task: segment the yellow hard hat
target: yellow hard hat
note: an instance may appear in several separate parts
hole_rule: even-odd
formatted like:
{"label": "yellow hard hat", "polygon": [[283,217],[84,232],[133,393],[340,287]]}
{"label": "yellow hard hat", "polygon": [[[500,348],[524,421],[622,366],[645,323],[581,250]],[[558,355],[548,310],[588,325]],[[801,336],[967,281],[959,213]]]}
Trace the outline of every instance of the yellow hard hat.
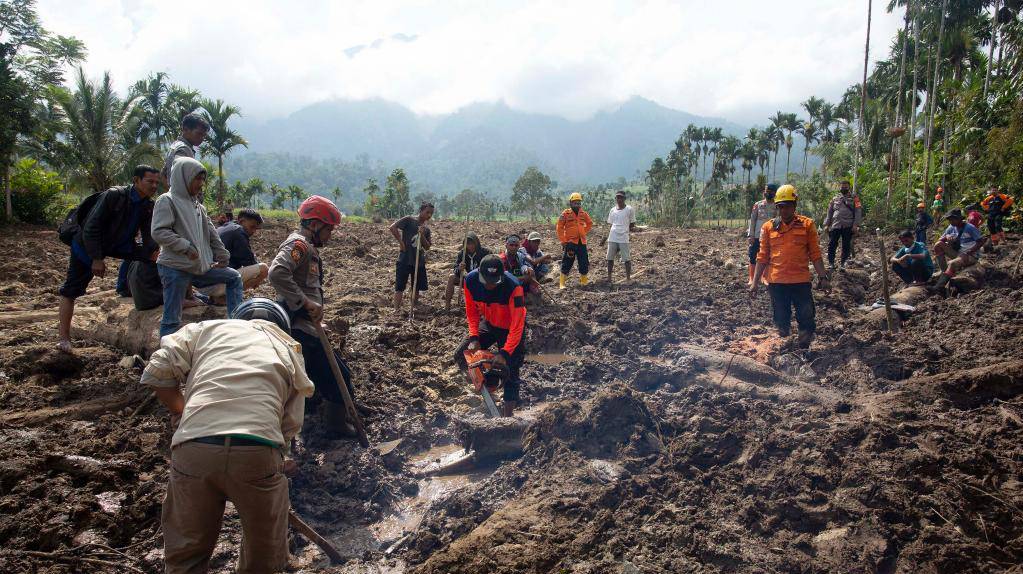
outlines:
{"label": "yellow hard hat", "polygon": [[570,195],[569,199],[570,203],[572,201],[582,201],[582,197],[581,193],[575,192]]}
{"label": "yellow hard hat", "polygon": [[779,187],[774,198],[775,203],[788,202],[794,202],[798,200],[798,195],[794,186],[790,184],[786,184]]}

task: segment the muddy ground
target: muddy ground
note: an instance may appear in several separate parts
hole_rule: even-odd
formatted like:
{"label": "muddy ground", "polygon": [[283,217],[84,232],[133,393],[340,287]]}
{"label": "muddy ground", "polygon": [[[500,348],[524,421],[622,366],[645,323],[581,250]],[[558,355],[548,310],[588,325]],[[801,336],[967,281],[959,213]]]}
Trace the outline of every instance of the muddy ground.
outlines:
{"label": "muddy ground", "polygon": [[[422,478],[415,473],[426,463],[455,451],[465,422],[482,416],[479,399],[461,382],[449,357],[466,330],[463,314],[443,312],[442,288],[464,224],[436,221],[429,290],[413,324],[389,308],[396,249],[383,224],[344,224],[337,240],[324,250],[330,335],[354,368],[359,405],[375,450],[321,436],[318,416],[309,415],[297,453],[303,472],[291,482],[295,510],[340,547],[348,561],[332,568],[316,548],[298,536],[293,545],[295,570],[327,572],[1023,572],[1023,366],[1019,320],[1023,291],[1010,276],[1019,249],[1016,237],[991,256],[985,289],[946,300],[925,300],[894,338],[886,337],[857,306],[880,295],[874,242],[858,241],[858,254],[831,294],[817,293],[819,335],[810,352],[795,353],[773,334],[766,294],[750,306],[745,291],[745,242],[736,231],[653,231],[634,236],[635,280],[608,287],[600,248],[594,245],[594,284],[558,292],[528,310],[527,345],[534,357],[523,370],[528,427],[522,457],[452,477]],[[167,415],[137,383],[139,373],[118,349],[82,339],[73,358],[54,352],[56,293],[66,265],[67,250],[48,229],[18,227],[0,233],[0,572],[154,572],[160,570],[159,511],[165,485],[170,428]],[[217,572],[232,571],[240,527],[230,508],[212,564]],[[271,223],[254,239],[257,255],[268,261],[288,230],[284,223]],[[526,231],[522,224],[475,225],[484,242],[496,247],[503,233]],[[94,282],[89,293],[113,289],[112,276]]]}

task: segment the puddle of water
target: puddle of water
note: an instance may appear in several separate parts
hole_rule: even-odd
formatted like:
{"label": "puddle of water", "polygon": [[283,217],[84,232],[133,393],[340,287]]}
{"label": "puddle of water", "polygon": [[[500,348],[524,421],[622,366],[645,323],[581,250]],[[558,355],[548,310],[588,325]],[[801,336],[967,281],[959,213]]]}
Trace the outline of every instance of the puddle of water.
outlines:
{"label": "puddle of water", "polygon": [[577,360],[577,357],[568,354],[560,353],[543,353],[539,354],[527,354],[525,360],[528,362],[538,363],[548,365],[557,365],[563,363]]}

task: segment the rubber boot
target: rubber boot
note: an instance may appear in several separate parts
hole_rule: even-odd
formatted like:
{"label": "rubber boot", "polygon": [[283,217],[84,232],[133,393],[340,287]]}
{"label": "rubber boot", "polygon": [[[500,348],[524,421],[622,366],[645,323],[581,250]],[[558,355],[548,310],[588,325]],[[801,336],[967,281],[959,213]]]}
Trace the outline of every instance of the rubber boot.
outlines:
{"label": "rubber boot", "polygon": [[583,274],[585,275],[580,275],[579,284],[583,286],[587,285],[589,281],[588,276],[588,275]]}
{"label": "rubber boot", "polygon": [[566,287],[566,277],[563,273],[559,278],[559,288],[561,289],[565,289]]}
{"label": "rubber boot", "polygon": [[322,401],[321,406],[324,426],[326,427],[326,433],[328,438],[335,439],[350,437],[355,435],[355,430],[353,426],[347,422],[347,415],[344,403],[336,403],[328,401]]}

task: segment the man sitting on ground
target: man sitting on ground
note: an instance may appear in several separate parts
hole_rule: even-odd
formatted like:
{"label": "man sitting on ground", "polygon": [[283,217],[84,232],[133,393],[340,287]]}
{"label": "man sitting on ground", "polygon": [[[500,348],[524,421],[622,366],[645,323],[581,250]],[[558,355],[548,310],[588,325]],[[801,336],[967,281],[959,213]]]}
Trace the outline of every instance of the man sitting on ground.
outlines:
{"label": "man sitting on ground", "polygon": [[477,235],[470,231],[464,239],[463,248],[458,251],[452,272],[449,276],[445,293],[445,310],[450,311],[455,286],[460,283],[461,278],[477,268],[483,257],[490,254],[489,250],[481,246]]}
{"label": "man sitting on ground", "polygon": [[500,254],[500,258],[504,267],[504,270],[512,274],[524,287],[535,284],[535,273],[532,266],[528,262],[525,254],[520,251],[521,241],[519,236],[515,234],[511,234],[506,238],[505,251]]}
{"label": "man sitting on ground", "polygon": [[[154,204],[151,197],[156,193],[160,175],[156,169],[147,165],[140,165],[134,169],[131,186],[115,187],[101,193],[85,220],[81,230],[72,241],[70,259],[66,279],[59,291],[60,298],[58,321],[58,348],[65,352],[71,352],[70,327],[76,299],[85,293],[88,286],[94,276],[102,277],[106,274],[105,256],[135,261],[149,261],[158,248],[150,233]],[[135,236],[141,232],[142,244],[136,244]]]}
{"label": "man sitting on ground", "polygon": [[890,260],[893,271],[908,285],[925,285],[934,271],[933,263],[929,252],[925,244],[914,240],[914,231],[908,229],[900,232],[899,239],[903,246]]}
{"label": "man sitting on ground", "polygon": [[524,252],[527,262],[533,267],[536,280],[537,283],[544,283],[548,278],[551,268],[551,263],[553,260],[553,256],[544,253],[540,248],[542,237],[539,232],[534,231],[529,234],[520,251]]}
{"label": "man sitting on ground", "polygon": [[169,573],[206,572],[219,536],[226,502],[231,500],[242,523],[242,539],[237,572],[279,572],[286,568],[288,561],[289,476],[297,471],[295,462],[285,457],[304,420],[304,401],[315,390],[303,367],[301,346],[288,333],[290,325],[285,310],[269,299],[255,298],[238,305],[232,319],[197,322],[161,339],[161,348],[153,354],[139,382],[153,389],[158,399],[180,421],[171,439],[170,476],[162,510],[165,571]]}
{"label": "man sitting on ground", "polygon": [[979,251],[986,241],[978,229],[965,221],[961,210],[953,209],[944,217],[949,221],[949,225],[933,249],[942,273],[934,287],[936,291],[943,293],[949,280],[962,270],[977,263],[979,255]]}
{"label": "man sitting on ground", "polygon": [[[240,273],[245,291],[255,289],[267,279],[269,268],[267,264],[258,262],[251,248],[250,240],[261,227],[263,223],[263,218],[257,211],[250,209],[242,209],[239,213],[236,221],[228,222],[217,228],[217,233],[225,247],[230,252],[229,267],[235,269]],[[218,304],[223,304],[226,296],[225,284],[218,284],[212,287],[199,290]]]}

